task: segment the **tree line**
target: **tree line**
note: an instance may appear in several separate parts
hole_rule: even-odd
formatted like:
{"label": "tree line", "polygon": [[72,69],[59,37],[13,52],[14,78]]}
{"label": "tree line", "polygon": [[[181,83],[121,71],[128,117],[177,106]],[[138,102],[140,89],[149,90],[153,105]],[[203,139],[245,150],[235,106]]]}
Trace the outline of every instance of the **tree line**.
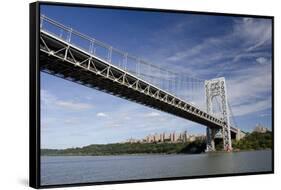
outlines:
{"label": "tree line", "polygon": [[[201,153],[205,151],[206,146],[206,142],[203,140],[196,140],[196,141],[185,143],[124,143],[102,144],[94,144],[87,146],[74,148],[60,149],[41,149],[41,155],[54,156],[75,156],[88,156],[111,155],[138,154],[188,154]],[[272,132],[260,133],[254,132],[246,135],[247,136],[239,141],[233,141],[233,146],[234,150],[258,150],[263,149],[272,148]],[[216,149],[219,150],[223,149],[222,142],[222,141],[216,143]]]}

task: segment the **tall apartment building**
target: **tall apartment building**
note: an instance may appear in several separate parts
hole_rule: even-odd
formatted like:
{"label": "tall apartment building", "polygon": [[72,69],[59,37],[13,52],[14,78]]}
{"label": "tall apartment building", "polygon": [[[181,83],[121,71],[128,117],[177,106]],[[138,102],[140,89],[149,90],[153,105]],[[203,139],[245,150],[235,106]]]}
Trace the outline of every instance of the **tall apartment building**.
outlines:
{"label": "tall apartment building", "polygon": [[142,141],[142,142],[147,143],[159,143],[168,142],[172,143],[185,142],[189,142],[190,134],[189,136],[185,130],[184,132],[180,133],[173,132],[169,133],[165,133],[165,132],[158,134],[151,135],[151,134],[145,137]]}
{"label": "tall apartment building", "polygon": [[265,132],[269,131],[269,129],[265,127],[260,124],[257,124],[253,131],[255,132],[262,133],[267,133]]}

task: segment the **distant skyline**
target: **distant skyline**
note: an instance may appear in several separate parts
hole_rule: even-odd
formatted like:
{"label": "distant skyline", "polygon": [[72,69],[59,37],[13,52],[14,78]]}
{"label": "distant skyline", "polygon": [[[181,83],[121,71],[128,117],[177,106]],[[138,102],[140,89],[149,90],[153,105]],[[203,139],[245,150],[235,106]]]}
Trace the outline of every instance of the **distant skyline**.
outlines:
{"label": "distant skyline", "polygon": [[[271,20],[267,19],[224,16],[215,16],[205,15],[161,13],[122,10],[111,10],[91,8],[80,8],[60,6],[44,5],[41,8],[41,13],[81,32],[112,45],[117,48],[139,56],[151,62],[168,68],[172,65],[175,70],[187,72],[192,76],[206,80],[222,76],[226,77],[228,96],[238,127],[245,131],[252,131],[256,124],[259,123],[271,129],[271,91],[272,87],[271,80],[272,52]],[[100,144],[118,142],[131,138],[140,138],[148,134],[176,131],[180,132],[185,130],[189,133],[198,134],[205,134],[206,127],[169,114],[95,90],[41,72],[41,148],[59,148],[76,147],[91,144]],[[204,93],[201,97],[204,101]]]}

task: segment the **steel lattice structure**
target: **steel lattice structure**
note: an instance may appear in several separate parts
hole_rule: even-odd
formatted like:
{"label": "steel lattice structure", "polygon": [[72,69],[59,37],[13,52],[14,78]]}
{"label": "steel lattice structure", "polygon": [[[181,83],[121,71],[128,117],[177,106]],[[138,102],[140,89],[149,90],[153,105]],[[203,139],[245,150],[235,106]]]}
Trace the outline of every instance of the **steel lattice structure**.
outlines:
{"label": "steel lattice structure", "polygon": [[[232,149],[231,138],[231,132],[230,125],[229,112],[227,100],[227,96],[225,78],[221,77],[222,78],[218,78],[210,80],[205,81],[206,97],[207,112],[209,113],[213,113],[213,99],[218,96],[220,100],[220,105],[221,109],[222,119],[224,121],[224,125],[223,125],[221,130],[223,141],[223,145],[225,150],[230,150]],[[215,137],[219,130],[213,128],[207,127],[207,150],[205,151],[215,151],[215,145],[214,141]]]}
{"label": "steel lattice structure", "polygon": [[[208,128],[207,132],[208,140],[212,139],[211,136],[215,135],[218,130],[222,129],[224,134],[223,138],[225,147],[231,148],[231,143],[230,132],[237,134],[238,128],[230,127],[229,123],[225,84],[225,80],[219,80],[219,92],[223,102],[225,113],[223,118],[218,118],[212,114],[210,100],[207,98],[207,112],[200,108],[153,84],[141,77],[139,70],[140,64],[136,68],[135,72],[115,65],[111,63],[113,58],[113,52],[120,51],[113,48],[71,29],[64,26],[41,15],[40,46],[40,70],[47,73],[93,88],[98,89],[117,96],[160,110],[170,113],[206,126]],[[94,46],[99,46],[103,47],[107,50],[105,57],[98,55]],[[207,90],[213,86],[213,82],[207,81],[206,96],[211,97],[210,93],[214,94],[218,90]],[[59,33],[46,29],[43,25],[43,21],[50,24],[59,31],[64,31]],[[89,49],[79,45],[83,40],[89,43]],[[129,54],[118,52],[127,58],[125,61],[128,62]],[[214,145],[208,144],[209,149],[215,150]],[[75,35],[82,39],[78,41],[73,40]],[[142,61],[137,59],[139,63]]]}

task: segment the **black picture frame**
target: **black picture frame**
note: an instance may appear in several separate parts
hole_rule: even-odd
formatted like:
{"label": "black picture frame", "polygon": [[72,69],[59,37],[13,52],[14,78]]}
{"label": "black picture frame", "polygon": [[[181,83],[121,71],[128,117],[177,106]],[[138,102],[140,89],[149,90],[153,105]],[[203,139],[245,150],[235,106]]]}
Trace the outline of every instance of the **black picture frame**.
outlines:
{"label": "black picture frame", "polygon": [[[274,17],[272,16],[255,15],[227,13],[207,12],[180,10],[172,10],[149,8],[142,8],[114,6],[108,6],[87,4],[73,3],[43,2],[35,2],[29,4],[29,40],[30,47],[29,52],[30,61],[29,70],[30,71],[29,78],[29,124],[30,122],[29,131],[29,183],[30,187],[37,188],[69,187],[78,186],[98,185],[107,184],[115,184],[128,183],[157,181],[174,180],[178,180],[200,178],[220,177],[249,175],[266,174],[274,174]],[[273,141],[272,148],[272,170],[264,172],[248,172],[236,174],[225,174],[209,175],[197,176],[177,177],[153,179],[142,179],[136,180],[114,181],[100,182],[80,183],[70,184],[48,185],[41,185],[40,180],[40,114],[40,64],[39,59],[40,17],[40,5],[52,5],[61,6],[82,7],[105,8],[113,9],[144,11],[162,12],[181,13],[187,13],[209,15],[218,15],[238,17],[266,18],[271,20],[272,24],[272,96],[272,137]]]}

